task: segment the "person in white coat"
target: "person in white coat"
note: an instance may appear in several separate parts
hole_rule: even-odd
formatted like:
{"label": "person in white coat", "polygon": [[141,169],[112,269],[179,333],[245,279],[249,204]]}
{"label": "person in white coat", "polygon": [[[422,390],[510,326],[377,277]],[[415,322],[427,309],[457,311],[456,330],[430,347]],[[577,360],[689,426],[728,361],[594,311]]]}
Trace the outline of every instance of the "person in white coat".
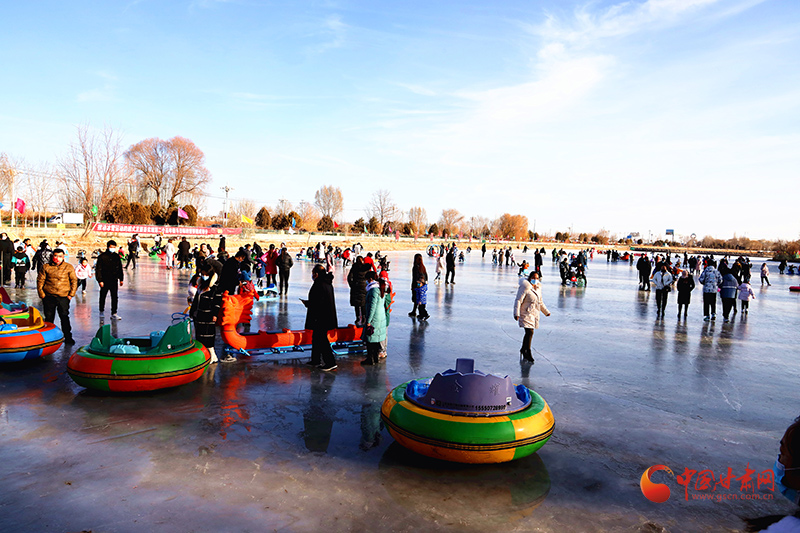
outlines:
{"label": "person in white coat", "polygon": [[445,269],[445,262],[443,256],[439,255],[436,260],[436,276],[433,283],[439,283],[441,276],[442,271]]}
{"label": "person in white coat", "polygon": [[165,260],[166,264],[166,269],[169,270],[174,267],[174,258],[176,251],[176,249],[172,242],[172,239],[168,239],[168,241],[164,251],[166,256]]}
{"label": "person in white coat", "polygon": [[662,263],[658,271],[652,277],[656,290],[657,319],[659,316],[663,319],[668,297],[668,293],[671,289],[671,284],[673,283],[674,279],[672,275],[667,269],[667,264]]}
{"label": "person in white coat", "polygon": [[525,331],[520,352],[521,358],[532,363],[534,359],[532,356],[531,343],[534,332],[534,330],[539,328],[539,323],[540,311],[547,316],[551,316],[543,301],[541,294],[541,285],[539,279],[538,273],[534,271],[526,278],[520,278],[519,287],[514,304],[514,318]]}

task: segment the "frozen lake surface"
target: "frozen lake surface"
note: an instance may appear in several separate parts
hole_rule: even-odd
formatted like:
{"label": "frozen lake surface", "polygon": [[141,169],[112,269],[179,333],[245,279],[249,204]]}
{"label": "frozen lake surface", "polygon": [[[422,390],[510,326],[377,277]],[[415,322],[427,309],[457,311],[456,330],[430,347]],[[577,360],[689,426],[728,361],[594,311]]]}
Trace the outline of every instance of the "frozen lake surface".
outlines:
{"label": "frozen lake surface", "polygon": [[[703,322],[700,286],[693,293],[688,320],[676,319],[676,294],[671,292],[666,319],[656,320],[655,293],[638,292],[636,268],[597,256],[588,264],[588,288],[563,288],[548,254],[544,262],[543,296],[552,316],[543,318],[533,340],[535,365],[521,365],[518,354],[522,332],[511,315],[518,282],[517,267],[499,267],[473,251],[457,269],[455,285],[429,285],[427,324],[409,318],[411,253],[389,253],[396,299],[389,332],[389,357],[379,367],[361,367],[359,356],[339,359],[339,370],[328,375],[294,360],[275,361],[262,355],[210,367],[202,379],[185,387],[138,395],[98,395],[76,386],[64,372],[69,354],[62,349],[42,362],[0,368],[0,528],[4,531],[346,531],[662,531],[713,531],[743,528],[739,517],[793,512],[791,504],[762,486],[753,491],[763,499],[694,500],[694,479],[686,502],[683,488],[663,471],[655,481],[669,484],[673,496],[661,505],[647,500],[638,487],[644,469],[662,463],[680,475],[685,468],[743,475],[747,466],[759,473],[772,467],[783,431],[800,412],[797,400],[799,295],[787,291],[800,277],[779,275],[771,262],[771,288],[760,288],[758,260],[752,269],[755,297],[748,314],[723,324],[720,307],[717,322]],[[555,414],[555,435],[535,456],[503,465],[471,466],[436,463],[402,450],[379,424],[380,403],[391,388],[411,378],[429,376],[453,366],[457,357],[474,357],[477,369],[509,376],[542,394]],[[120,291],[120,322],[113,325],[116,336],[142,336],[169,325],[171,312],[184,310],[188,272],[166,271],[145,258]],[[300,300],[309,290],[311,262],[297,261],[292,271],[289,297],[279,302],[256,302],[253,329],[303,328],[305,312]],[[88,343],[99,325],[96,282],[91,281],[88,293],[73,300],[72,321],[78,346]],[[337,265],[335,285],[340,326],[354,319],[341,266]],[[12,298],[40,306],[33,290],[10,290]],[[743,495],[736,480],[728,490],[720,487],[716,493]],[[431,281],[435,275],[433,260],[425,258]]]}

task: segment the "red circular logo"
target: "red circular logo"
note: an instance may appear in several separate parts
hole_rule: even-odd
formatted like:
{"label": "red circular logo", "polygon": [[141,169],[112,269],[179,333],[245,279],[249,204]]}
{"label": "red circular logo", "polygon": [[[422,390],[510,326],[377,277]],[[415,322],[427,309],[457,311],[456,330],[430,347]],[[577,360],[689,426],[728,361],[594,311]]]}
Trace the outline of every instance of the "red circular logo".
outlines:
{"label": "red circular logo", "polygon": [[670,496],[670,490],[667,485],[658,483],[652,483],[651,478],[652,474],[658,471],[663,470],[674,476],[670,468],[664,465],[654,465],[647,469],[642,475],[640,481],[640,485],[643,495],[649,500],[656,503],[662,503],[668,500]]}

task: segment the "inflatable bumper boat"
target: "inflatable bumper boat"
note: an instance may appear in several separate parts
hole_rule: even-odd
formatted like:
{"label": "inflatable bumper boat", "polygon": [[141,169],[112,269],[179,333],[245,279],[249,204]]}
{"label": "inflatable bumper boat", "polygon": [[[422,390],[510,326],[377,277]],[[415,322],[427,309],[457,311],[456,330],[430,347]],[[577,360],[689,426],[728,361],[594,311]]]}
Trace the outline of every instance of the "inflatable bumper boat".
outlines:
{"label": "inflatable bumper boat", "polygon": [[[286,329],[276,332],[259,331],[255,333],[240,333],[237,329],[237,325],[241,323],[249,323],[252,316],[253,295],[244,294],[228,295],[227,293],[223,295],[222,317],[221,322],[223,341],[235,350],[249,350],[272,349],[312,345],[312,330],[292,330]],[[328,338],[331,343],[340,344],[354,343],[361,340],[362,328],[350,324],[348,327],[333,329],[328,332]]]}
{"label": "inflatable bumper boat", "polygon": [[0,363],[16,362],[44,357],[53,353],[62,345],[64,338],[62,331],[56,326],[49,322],[45,322],[37,309],[30,307],[25,314],[17,315],[9,315],[0,317]]}
{"label": "inflatable bumper boat", "polygon": [[166,331],[152,332],[149,337],[117,339],[111,335],[110,325],[102,326],[89,345],[81,348],[69,358],[66,371],[77,384],[90,389],[118,392],[130,392],[149,391],[183,385],[198,379],[210,361],[210,354],[202,344],[192,338],[190,321],[186,320],[170,327]]}
{"label": "inflatable bumper boat", "polygon": [[426,456],[460,463],[496,463],[509,461],[533,454],[547,442],[554,430],[554,417],[547,403],[535,392],[521,385],[514,385],[508,376],[504,378],[474,370],[474,361],[470,359],[457,359],[455,370],[450,369],[430,379],[413,380],[399,385],[388,394],[381,408],[381,418],[394,439],[406,448]]}

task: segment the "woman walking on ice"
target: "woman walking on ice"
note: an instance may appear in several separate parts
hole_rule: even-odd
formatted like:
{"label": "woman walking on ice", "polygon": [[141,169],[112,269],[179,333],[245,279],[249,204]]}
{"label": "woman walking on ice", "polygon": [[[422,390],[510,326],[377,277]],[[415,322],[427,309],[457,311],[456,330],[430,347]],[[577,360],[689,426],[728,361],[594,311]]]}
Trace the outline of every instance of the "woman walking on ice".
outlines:
{"label": "woman walking on ice", "polygon": [[527,278],[521,278],[518,291],[514,304],[514,318],[525,331],[520,352],[521,357],[526,361],[533,363],[534,359],[532,355],[531,342],[534,334],[534,330],[539,328],[539,321],[540,311],[550,317],[550,313],[546,307],[541,296],[538,274],[534,271]]}

